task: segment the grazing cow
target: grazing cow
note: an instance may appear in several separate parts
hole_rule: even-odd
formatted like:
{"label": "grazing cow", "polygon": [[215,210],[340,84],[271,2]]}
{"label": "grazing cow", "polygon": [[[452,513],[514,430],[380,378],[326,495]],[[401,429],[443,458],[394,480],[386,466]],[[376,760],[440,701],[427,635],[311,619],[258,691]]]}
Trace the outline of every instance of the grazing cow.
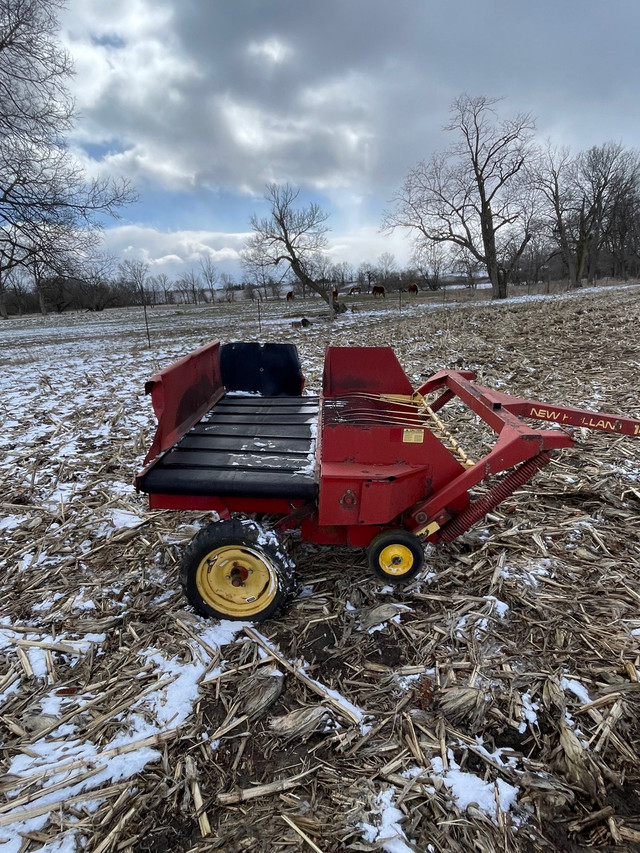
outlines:
{"label": "grazing cow", "polygon": [[293,291],[289,291],[286,295],[286,302],[291,301],[294,299],[294,295]]}
{"label": "grazing cow", "polygon": [[376,297],[377,296],[381,296],[386,299],[386,294],[384,286],[380,285],[375,285],[372,289],[372,296]]}
{"label": "grazing cow", "polygon": [[353,295],[362,293],[361,292],[361,287],[359,286],[352,286],[349,291],[349,295]]}
{"label": "grazing cow", "polygon": [[419,291],[418,285],[414,283],[413,283],[409,285],[408,286],[407,291],[409,294],[413,294],[417,295]]}
{"label": "grazing cow", "polygon": [[338,289],[336,288],[335,287],[332,291],[332,297],[334,302],[337,301],[338,297]]}

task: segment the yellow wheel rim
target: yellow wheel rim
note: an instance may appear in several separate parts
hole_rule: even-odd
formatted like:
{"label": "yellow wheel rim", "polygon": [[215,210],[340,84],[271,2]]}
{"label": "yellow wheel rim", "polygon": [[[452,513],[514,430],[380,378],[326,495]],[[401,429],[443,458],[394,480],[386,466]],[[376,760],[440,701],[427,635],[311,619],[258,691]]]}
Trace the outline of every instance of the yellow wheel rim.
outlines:
{"label": "yellow wheel rim", "polygon": [[414,564],[414,557],[412,551],[407,547],[401,544],[391,544],[382,549],[378,559],[381,570],[385,573],[396,577],[404,575],[411,570]]}
{"label": "yellow wheel rim", "polygon": [[273,602],[278,590],[277,575],[269,560],[260,552],[244,545],[229,545],[217,548],[208,553],[201,561],[198,566],[195,579],[198,592],[205,603],[220,613],[236,617],[251,617],[263,611]]}

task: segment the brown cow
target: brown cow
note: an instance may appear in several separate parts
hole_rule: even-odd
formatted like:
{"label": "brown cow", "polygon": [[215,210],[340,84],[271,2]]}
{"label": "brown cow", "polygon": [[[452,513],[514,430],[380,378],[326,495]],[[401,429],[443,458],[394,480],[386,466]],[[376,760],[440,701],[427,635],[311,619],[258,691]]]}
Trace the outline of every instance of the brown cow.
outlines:
{"label": "brown cow", "polygon": [[361,287],[359,286],[352,286],[349,291],[349,295],[353,295],[362,293],[361,292]]}
{"label": "brown cow", "polygon": [[286,301],[291,301],[294,299],[294,295],[293,291],[289,291],[286,295]]}
{"label": "brown cow", "polygon": [[419,291],[418,285],[414,283],[413,283],[409,285],[408,286],[407,290],[409,294],[415,294],[417,295]]}
{"label": "brown cow", "polygon": [[386,299],[386,294],[384,286],[380,285],[377,285],[372,288],[372,296],[376,297],[377,296],[381,296]]}

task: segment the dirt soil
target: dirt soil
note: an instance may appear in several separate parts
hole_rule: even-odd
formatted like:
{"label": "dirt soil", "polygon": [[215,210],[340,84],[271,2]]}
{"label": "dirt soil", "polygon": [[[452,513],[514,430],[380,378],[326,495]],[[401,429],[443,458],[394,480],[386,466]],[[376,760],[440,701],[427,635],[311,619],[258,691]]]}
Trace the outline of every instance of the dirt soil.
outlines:
{"label": "dirt soil", "polygon": [[[177,563],[186,542],[209,518],[205,513],[151,512],[130,485],[153,435],[154,420],[143,382],[159,368],[213,337],[295,342],[311,392],[319,391],[325,345],[391,345],[415,385],[441,368],[475,369],[481,383],[516,395],[640,418],[640,287],[634,284],[490,304],[482,293],[459,303],[452,295],[375,302],[365,295],[350,302],[348,312],[329,324],[319,303],[252,303],[151,309],[151,352],[138,311],[9,320],[0,347],[0,449],[0,836],[8,853],[15,851],[290,851],[524,851],[640,850],[640,440],[575,429],[575,447],[559,452],[535,479],[454,543],[427,549],[426,570],[406,587],[385,586],[370,575],[361,549],[310,546],[292,534],[287,543],[298,569],[301,591],[284,617],[255,626],[213,624],[195,615],[178,588]],[[448,423],[471,457],[487,451],[492,436],[454,406]]]}

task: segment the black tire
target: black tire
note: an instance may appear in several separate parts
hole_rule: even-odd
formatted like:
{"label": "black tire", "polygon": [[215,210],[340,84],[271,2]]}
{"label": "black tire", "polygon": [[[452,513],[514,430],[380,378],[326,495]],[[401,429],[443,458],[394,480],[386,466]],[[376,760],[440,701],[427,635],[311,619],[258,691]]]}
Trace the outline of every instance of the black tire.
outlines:
{"label": "black tire", "polygon": [[204,616],[227,620],[259,622],[275,617],[283,611],[295,594],[295,568],[273,533],[265,530],[253,522],[235,518],[230,520],[211,523],[196,534],[185,550],[180,567],[180,581],[186,596],[197,612]]}
{"label": "black tire", "polygon": [[423,543],[417,537],[405,530],[398,529],[384,531],[374,538],[368,547],[367,552],[369,567],[377,577],[389,583],[396,584],[406,583],[416,577],[423,568],[425,559]]}

